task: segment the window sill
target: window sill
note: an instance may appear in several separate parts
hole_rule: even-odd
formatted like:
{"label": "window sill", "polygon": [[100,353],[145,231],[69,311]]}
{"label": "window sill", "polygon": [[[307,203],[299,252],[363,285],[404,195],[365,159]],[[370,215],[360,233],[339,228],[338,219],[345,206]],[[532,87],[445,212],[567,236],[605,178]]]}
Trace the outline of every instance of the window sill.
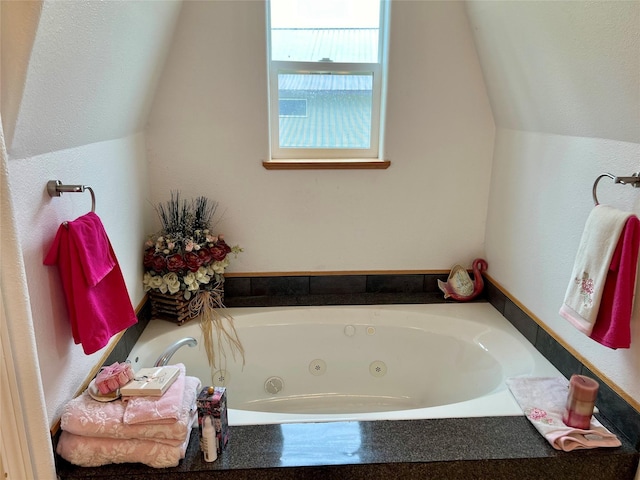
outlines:
{"label": "window sill", "polygon": [[298,170],[353,169],[385,169],[389,168],[391,162],[389,160],[367,159],[330,160],[318,159],[310,159],[306,160],[296,159],[280,159],[276,160],[263,161],[263,168],[270,170]]}

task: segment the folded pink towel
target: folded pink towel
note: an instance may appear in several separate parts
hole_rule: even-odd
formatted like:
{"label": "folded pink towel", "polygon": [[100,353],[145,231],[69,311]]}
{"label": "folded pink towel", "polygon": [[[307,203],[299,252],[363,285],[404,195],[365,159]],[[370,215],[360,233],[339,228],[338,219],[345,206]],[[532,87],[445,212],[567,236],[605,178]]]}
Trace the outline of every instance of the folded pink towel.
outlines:
{"label": "folded pink towel", "polygon": [[200,386],[199,378],[186,376],[185,381],[185,388],[179,418],[176,422],[168,424],[151,424],[129,425],[124,423],[123,419],[126,406],[122,399],[106,403],[99,402],[91,398],[86,391],[65,405],[61,418],[61,428],[66,431],[75,435],[86,437],[95,437],[121,439],[146,439],[173,446],[181,445],[184,440],[189,428],[192,414],[196,409],[195,402]]}
{"label": "folded pink towel", "polygon": [[68,310],[74,342],[82,344],[84,352],[88,355],[97,351],[106,346],[113,335],[138,322],[131,303],[119,265],[101,221],[95,213],[91,212],[60,227],[44,261],[45,266],[57,264]]}
{"label": "folded pink towel", "polygon": [[186,369],[184,364],[176,364],[180,371],[179,376],[161,397],[141,396],[128,397],[122,401],[126,404],[123,419],[124,423],[129,425],[144,424],[163,424],[174,423],[179,420],[181,413],[183,399],[185,391],[185,385]]}
{"label": "folded pink towel", "polygon": [[603,426],[596,418],[592,416],[590,428],[586,430],[578,429],[565,425],[562,419],[568,395],[569,383],[564,377],[515,377],[505,380],[514,397],[531,423],[548,441],[556,450],[571,451],[577,449],[587,449],[601,447],[617,447],[622,444],[617,437]]}
{"label": "folded pink towel", "polygon": [[[56,452],[63,458],[73,464],[85,467],[98,466],[114,463],[141,463],[156,468],[176,467],[184,457],[189,442],[192,422],[189,427],[185,438],[177,447],[150,440],[101,438],[75,435],[62,430],[56,449]],[[194,414],[193,421],[198,415]]]}
{"label": "folded pink towel", "polygon": [[623,228],[627,220],[633,214],[620,211],[612,207],[604,205],[598,205],[591,212],[587,220],[578,249],[568,287],[566,291],[564,301],[559,313],[579,330],[587,335],[591,334],[598,314],[610,265]]}
{"label": "folded pink towel", "polygon": [[631,216],[627,220],[613,256],[607,275],[599,311],[590,337],[601,344],[614,349],[621,348],[629,348],[631,341],[631,320],[636,281],[638,254],[640,243],[640,220],[635,216]]}

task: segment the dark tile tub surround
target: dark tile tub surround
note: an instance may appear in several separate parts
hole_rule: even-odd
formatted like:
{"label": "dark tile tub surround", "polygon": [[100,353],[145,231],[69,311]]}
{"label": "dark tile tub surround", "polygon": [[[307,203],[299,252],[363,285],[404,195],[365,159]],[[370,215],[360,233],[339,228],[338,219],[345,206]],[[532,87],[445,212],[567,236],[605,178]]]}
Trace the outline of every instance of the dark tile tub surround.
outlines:
{"label": "dark tile tub surround", "polygon": [[408,275],[343,275],[264,277],[230,277],[225,280],[225,305],[230,307],[265,306],[326,305],[361,305],[384,304],[441,303],[446,302],[437,286],[437,279],[446,280],[448,274],[410,274]]}
{"label": "dark tile tub surround", "polygon": [[108,366],[116,362],[121,362],[125,360],[150,320],[151,318],[151,307],[149,302],[146,302],[144,306],[137,312],[138,323],[127,330],[115,346],[106,359],[103,364]]}
{"label": "dark tile tub surround", "polygon": [[[232,427],[229,446],[214,464],[203,462],[194,431],[185,459],[176,468],[156,469],[135,464],[111,465],[94,468],[76,467],[57,457],[59,479],[108,478],[128,477],[136,480],[159,479],[343,479],[400,478],[493,479],[566,479],[633,480],[638,464],[640,445],[640,414],[601,380],[598,398],[599,418],[605,426],[616,432],[623,443],[623,447],[576,451],[568,453],[554,450],[524,417],[493,417],[450,419],[300,424]],[[411,274],[407,275],[347,275],[226,278],[224,303],[230,307],[259,306],[438,303],[446,302],[437,287],[437,279],[446,280],[447,274]],[[502,314],[566,376],[577,372],[599,379],[545,331],[492,283],[485,281],[486,287],[482,301],[488,301]],[[143,314],[142,326],[123,338],[105,364],[124,360],[147,320]]]}

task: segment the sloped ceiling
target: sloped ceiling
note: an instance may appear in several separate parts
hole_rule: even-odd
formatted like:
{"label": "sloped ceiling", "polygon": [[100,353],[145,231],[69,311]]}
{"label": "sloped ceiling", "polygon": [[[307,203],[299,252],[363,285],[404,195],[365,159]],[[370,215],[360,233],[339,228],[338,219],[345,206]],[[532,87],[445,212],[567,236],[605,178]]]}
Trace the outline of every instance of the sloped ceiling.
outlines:
{"label": "sloped ceiling", "polygon": [[[126,136],[143,129],[161,69],[181,6],[179,0],[101,2],[88,0],[43,1],[2,1],[2,117],[10,158],[20,158]],[[574,136],[603,138],[640,143],[640,1],[518,1],[468,0],[466,4],[497,127]]]}
{"label": "sloped ceiling", "polygon": [[601,138],[640,143],[640,1],[503,1],[467,0],[467,8],[497,127],[572,136]]}
{"label": "sloped ceiling", "polygon": [[[143,129],[153,97],[156,85],[172,36],[181,5],[181,1],[138,1],[102,2],[86,0],[62,1],[47,0],[43,2],[2,2],[2,24],[15,26],[2,29],[3,79],[2,110],[9,158],[24,158],[39,154],[127,136]],[[12,70],[5,68],[5,54],[10,59]]]}

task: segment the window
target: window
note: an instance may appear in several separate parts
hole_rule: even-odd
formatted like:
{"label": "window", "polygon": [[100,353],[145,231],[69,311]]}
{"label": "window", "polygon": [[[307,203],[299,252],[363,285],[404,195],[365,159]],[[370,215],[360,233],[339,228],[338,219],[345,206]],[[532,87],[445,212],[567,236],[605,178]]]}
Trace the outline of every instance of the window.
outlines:
{"label": "window", "polygon": [[305,98],[300,99],[288,98],[279,98],[279,117],[307,117],[307,99]]}
{"label": "window", "polygon": [[269,60],[269,75],[271,154],[271,160],[304,159],[342,160],[357,159],[378,160],[381,155],[381,125],[383,117],[383,98],[385,70],[386,32],[389,2],[384,0],[270,0],[267,4]]}

